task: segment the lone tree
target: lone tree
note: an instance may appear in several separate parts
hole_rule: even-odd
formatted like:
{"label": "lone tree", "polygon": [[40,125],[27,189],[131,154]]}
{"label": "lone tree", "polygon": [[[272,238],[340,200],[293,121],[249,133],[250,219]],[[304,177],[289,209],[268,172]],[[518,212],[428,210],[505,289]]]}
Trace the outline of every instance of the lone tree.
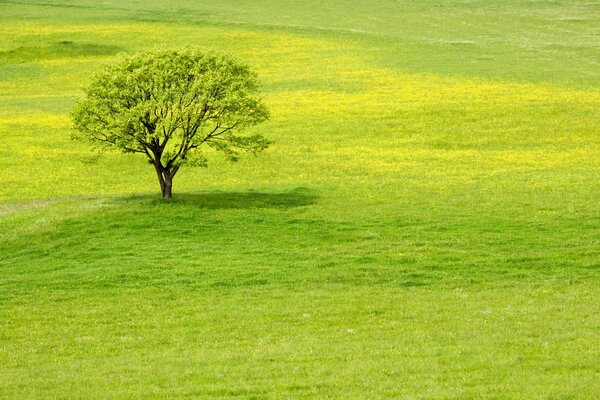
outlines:
{"label": "lone tree", "polygon": [[85,97],[78,101],[72,113],[74,128],[73,138],[104,147],[114,148],[126,153],[142,153],[155,168],[163,198],[172,198],[172,179],[183,165],[207,166],[207,161],[203,151],[208,146],[222,152],[231,161],[236,161],[241,150],[256,154],[265,149],[270,142],[261,135],[243,136],[237,135],[244,128],[258,124],[268,119],[269,115],[267,108],[259,96],[259,86],[256,74],[246,66],[229,57],[188,49],[179,51],[158,51],[138,54],[106,68],[94,76],[90,85],[84,88]]}

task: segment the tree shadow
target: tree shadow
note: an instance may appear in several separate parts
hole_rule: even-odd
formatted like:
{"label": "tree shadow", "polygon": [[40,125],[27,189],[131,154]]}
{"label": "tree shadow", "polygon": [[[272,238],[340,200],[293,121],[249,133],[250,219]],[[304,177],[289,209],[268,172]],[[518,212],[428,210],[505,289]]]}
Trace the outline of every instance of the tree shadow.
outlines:
{"label": "tree shadow", "polygon": [[155,195],[139,195],[121,198],[122,201],[139,201],[146,202],[156,205],[160,204],[169,205],[183,205],[209,209],[242,209],[265,208],[292,208],[313,205],[319,199],[310,189],[301,187],[287,192],[278,192],[280,193],[250,191],[240,192],[230,192],[222,191],[191,193],[174,193],[173,199],[165,200]]}

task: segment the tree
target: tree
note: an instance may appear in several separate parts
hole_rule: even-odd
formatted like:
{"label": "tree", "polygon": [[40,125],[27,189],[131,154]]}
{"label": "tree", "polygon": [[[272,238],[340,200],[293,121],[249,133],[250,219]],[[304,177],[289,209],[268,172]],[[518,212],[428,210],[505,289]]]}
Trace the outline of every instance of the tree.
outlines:
{"label": "tree", "polygon": [[183,165],[206,166],[205,148],[211,147],[223,153],[230,161],[236,161],[241,151],[257,153],[268,147],[269,141],[261,135],[242,136],[238,134],[243,129],[260,123],[268,119],[269,113],[259,94],[259,86],[256,74],[245,65],[230,57],[188,49],[173,51],[157,51],[137,54],[105,68],[93,77],[91,84],[84,88],[85,96],[78,101],[72,113],[74,129],[72,137],[105,148],[114,148],[126,153],[141,153],[153,165],[159,182],[163,198],[172,198],[172,179]]}

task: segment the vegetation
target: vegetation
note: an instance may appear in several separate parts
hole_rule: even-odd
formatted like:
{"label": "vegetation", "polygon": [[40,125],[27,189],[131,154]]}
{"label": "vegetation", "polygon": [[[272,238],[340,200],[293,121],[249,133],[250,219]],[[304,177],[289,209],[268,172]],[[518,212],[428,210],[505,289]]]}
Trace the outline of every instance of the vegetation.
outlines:
{"label": "vegetation", "polygon": [[[82,398],[174,398],[311,399],[315,398],[486,399],[598,399],[600,392],[599,354],[600,166],[600,77],[597,36],[599,5],[588,1],[375,1],[285,2],[270,0],[135,2],[65,1],[1,3],[0,34],[0,399]],[[259,158],[246,157],[233,166],[210,147],[203,153],[213,168],[181,168],[174,201],[164,202],[152,189],[156,179],[143,158],[116,152],[98,156],[85,144],[69,140],[69,114],[90,76],[117,61],[117,54],[189,46],[236,54],[258,73],[271,114],[269,121],[246,129],[248,135],[262,134],[275,142]]]}
{"label": "vegetation", "polygon": [[145,156],[156,172],[163,198],[172,198],[172,180],[182,165],[206,166],[207,161],[200,151],[203,145],[208,145],[226,154],[230,160],[236,161],[240,149],[256,153],[265,149],[269,142],[259,134],[249,137],[235,136],[238,130],[260,123],[268,118],[267,108],[257,96],[259,82],[247,67],[222,56],[206,55],[196,50],[182,51],[162,51],[139,54],[97,74],[92,84],[85,89],[86,97],[78,103],[73,113],[73,119],[78,133],[75,138],[104,146],[115,147],[126,153],[139,153]]}

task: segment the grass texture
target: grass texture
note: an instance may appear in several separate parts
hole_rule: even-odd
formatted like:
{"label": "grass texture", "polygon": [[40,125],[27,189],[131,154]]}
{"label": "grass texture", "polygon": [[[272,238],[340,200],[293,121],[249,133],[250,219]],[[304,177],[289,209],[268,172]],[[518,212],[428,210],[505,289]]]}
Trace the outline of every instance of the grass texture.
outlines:
{"label": "grass texture", "polygon": [[[302,1],[45,1],[0,1],[0,399],[134,398],[279,399],[597,399],[600,395],[600,163],[600,5],[587,1]],[[232,53],[249,62],[260,75],[272,119],[256,129],[276,142],[266,153],[232,165],[211,154],[208,168],[182,170],[174,180],[174,201],[162,202],[153,172],[141,157],[111,153],[96,155],[83,145],[69,140],[69,110],[92,73],[127,52],[190,45]]]}

